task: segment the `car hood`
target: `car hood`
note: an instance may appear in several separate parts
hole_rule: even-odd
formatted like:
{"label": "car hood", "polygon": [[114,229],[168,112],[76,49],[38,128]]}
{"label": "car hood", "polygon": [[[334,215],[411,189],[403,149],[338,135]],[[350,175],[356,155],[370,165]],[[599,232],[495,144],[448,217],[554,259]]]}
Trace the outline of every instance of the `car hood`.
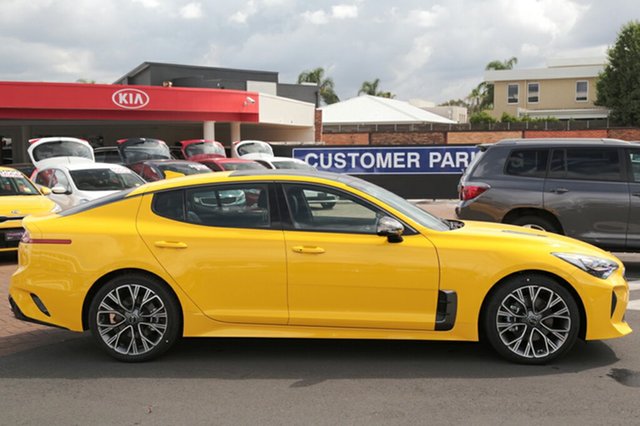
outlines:
{"label": "car hood", "polygon": [[22,217],[29,214],[44,213],[50,212],[54,208],[55,203],[47,197],[39,195],[18,195],[16,196],[6,196],[0,197],[0,216],[9,217]]}
{"label": "car hood", "polygon": [[487,247],[498,247],[504,244],[522,249],[534,249],[547,250],[551,252],[563,252],[578,253],[618,260],[608,252],[592,245],[572,238],[552,233],[511,225],[473,221],[462,221],[465,225],[452,231],[470,241],[480,242]]}

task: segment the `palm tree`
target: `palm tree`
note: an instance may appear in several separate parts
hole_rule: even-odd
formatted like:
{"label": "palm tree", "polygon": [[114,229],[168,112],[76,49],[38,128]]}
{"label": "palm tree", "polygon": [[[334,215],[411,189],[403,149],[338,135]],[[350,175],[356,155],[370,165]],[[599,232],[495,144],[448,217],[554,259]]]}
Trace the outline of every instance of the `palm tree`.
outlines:
{"label": "palm tree", "polygon": [[323,102],[328,105],[338,102],[340,100],[334,90],[334,81],[329,77],[324,78],[325,72],[322,66],[314,69],[304,71],[298,75],[298,84],[306,82],[319,84],[319,94]]}
{"label": "palm tree", "polygon": [[[481,94],[481,99],[477,107],[477,111],[493,108],[494,90],[494,84],[483,82],[476,88]],[[519,60],[515,57],[511,57],[510,59],[501,61],[499,60],[493,60],[486,65],[485,70],[510,70]]]}
{"label": "palm tree", "polygon": [[380,81],[379,77],[372,81],[367,81],[363,82],[361,87],[359,91],[358,90],[358,95],[365,94],[373,96],[388,98],[393,98],[396,96],[390,92],[386,92],[378,91],[378,88]]}

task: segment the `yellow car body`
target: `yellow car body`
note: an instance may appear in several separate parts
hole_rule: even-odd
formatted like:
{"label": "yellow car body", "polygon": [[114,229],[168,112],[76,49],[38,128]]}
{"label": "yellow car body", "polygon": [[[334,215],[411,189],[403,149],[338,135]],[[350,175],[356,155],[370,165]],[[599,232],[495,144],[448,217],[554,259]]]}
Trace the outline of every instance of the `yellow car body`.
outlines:
{"label": "yellow car body", "polygon": [[28,215],[35,214],[50,213],[56,208],[57,204],[48,198],[25,176],[17,170],[7,167],[0,167],[0,217],[2,220],[0,223],[0,252],[9,252],[18,250],[18,242],[23,231],[22,224],[22,219]]}
{"label": "yellow car body", "polygon": [[[589,340],[621,337],[632,331],[623,318],[628,300],[628,287],[621,262],[609,253],[573,239],[529,229],[489,223],[467,222],[445,229],[430,229],[398,205],[385,203],[351,179],[324,174],[249,172],[227,172],[189,176],[146,184],[112,200],[92,203],[76,212],[24,219],[29,236],[20,246],[18,268],[11,279],[10,298],[15,313],[23,319],[50,324],[80,332],[89,328],[92,301],[108,282],[132,271],[155,279],[175,297],[179,311],[181,336],[211,336],[443,340],[478,341],[483,327],[482,320],[489,298],[509,279],[531,273],[554,280],[571,294],[579,310],[581,337]],[[280,221],[261,228],[207,226],[160,216],[153,198],[186,187],[188,192],[219,185],[244,185],[256,183],[268,187],[318,186],[398,220],[406,228],[398,241],[369,232],[304,230],[289,225],[280,205]],[[615,269],[607,278],[596,277],[551,253],[570,253],[597,257]],[[314,209],[311,213],[328,216],[339,213]]]}

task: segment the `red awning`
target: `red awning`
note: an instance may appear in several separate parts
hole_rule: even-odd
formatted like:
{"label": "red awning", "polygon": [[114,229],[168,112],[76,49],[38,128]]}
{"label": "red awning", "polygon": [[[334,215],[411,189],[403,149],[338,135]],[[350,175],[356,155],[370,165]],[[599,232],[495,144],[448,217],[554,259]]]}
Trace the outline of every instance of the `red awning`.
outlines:
{"label": "red awning", "polygon": [[188,121],[259,122],[259,93],[253,92],[213,89],[123,85],[64,83],[0,82],[0,119],[20,119],[24,120],[43,119],[72,120],[127,120],[150,121]]}

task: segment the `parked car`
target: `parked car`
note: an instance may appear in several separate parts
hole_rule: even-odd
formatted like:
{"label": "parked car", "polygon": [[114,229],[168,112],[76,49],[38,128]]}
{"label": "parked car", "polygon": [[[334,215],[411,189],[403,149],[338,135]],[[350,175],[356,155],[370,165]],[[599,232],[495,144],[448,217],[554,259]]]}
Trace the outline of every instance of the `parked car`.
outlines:
{"label": "parked car", "polygon": [[213,171],[222,171],[245,170],[263,170],[267,168],[265,166],[256,161],[237,158],[227,158],[220,157],[216,158],[199,159],[199,162],[203,164]]}
{"label": "parked car", "polygon": [[28,140],[30,144],[27,150],[28,155],[34,166],[31,176],[34,180],[38,169],[61,164],[84,163],[90,163],[95,162],[93,151],[88,141],[81,139],[70,137],[46,137]]}
{"label": "parked car", "polygon": [[456,209],[459,219],[482,220],[520,225],[570,236],[610,250],[640,250],[640,145],[612,139],[525,139],[502,141],[493,145],[480,145],[480,152],[463,175],[459,185],[460,201]]}
{"label": "parked car", "polygon": [[201,139],[192,139],[190,140],[183,140],[178,142],[178,146],[181,156],[180,158],[195,161],[200,161],[200,159],[211,158],[222,158],[226,157],[225,147],[219,142],[213,140]]}
{"label": "parked car", "polygon": [[210,173],[211,171],[207,166],[196,162],[184,160],[171,160],[164,159],[160,160],[148,160],[129,165],[128,167],[148,182],[164,179],[189,175],[193,174]]}
{"label": "parked car", "polygon": [[[622,263],[609,253],[580,241],[531,229],[479,222],[446,221],[439,219],[394,194],[365,181],[346,175],[292,171],[238,171],[226,173],[210,173],[154,182],[53,215],[24,218],[25,235],[20,246],[20,267],[12,276],[9,290],[11,307],[17,318],[45,323],[80,332],[89,328],[99,346],[119,361],[145,361],[166,352],[181,336],[218,337],[373,338],[476,341],[482,336],[506,359],[529,364],[545,363],[569,351],[578,337],[593,340],[621,337],[632,331],[624,319],[629,293]],[[329,211],[309,208],[307,193],[326,192],[340,200],[340,207]],[[258,194],[255,202],[227,203],[229,190]]]}
{"label": "parked car", "polygon": [[258,140],[245,140],[241,141],[236,141],[231,144],[231,157],[236,158],[242,158],[254,160],[273,157],[274,153],[272,147],[266,142]]}
{"label": "parked car", "polygon": [[20,171],[7,167],[0,167],[0,252],[16,251],[24,231],[21,223],[23,218],[31,214],[57,212],[61,209],[57,204],[45,196],[49,193],[48,189],[39,189]]}
{"label": "parked car", "polygon": [[118,140],[116,146],[100,147],[94,149],[95,161],[107,163],[129,165],[141,161],[153,159],[173,159],[169,148],[164,141],[158,139],[148,138],[127,138]]}
{"label": "parked car", "polygon": [[35,183],[51,189],[49,197],[64,209],[68,208],[127,189],[133,188],[141,185],[146,182],[132,171],[123,166],[105,163],[75,163],[71,164],[62,164],[44,168],[37,172]]}

